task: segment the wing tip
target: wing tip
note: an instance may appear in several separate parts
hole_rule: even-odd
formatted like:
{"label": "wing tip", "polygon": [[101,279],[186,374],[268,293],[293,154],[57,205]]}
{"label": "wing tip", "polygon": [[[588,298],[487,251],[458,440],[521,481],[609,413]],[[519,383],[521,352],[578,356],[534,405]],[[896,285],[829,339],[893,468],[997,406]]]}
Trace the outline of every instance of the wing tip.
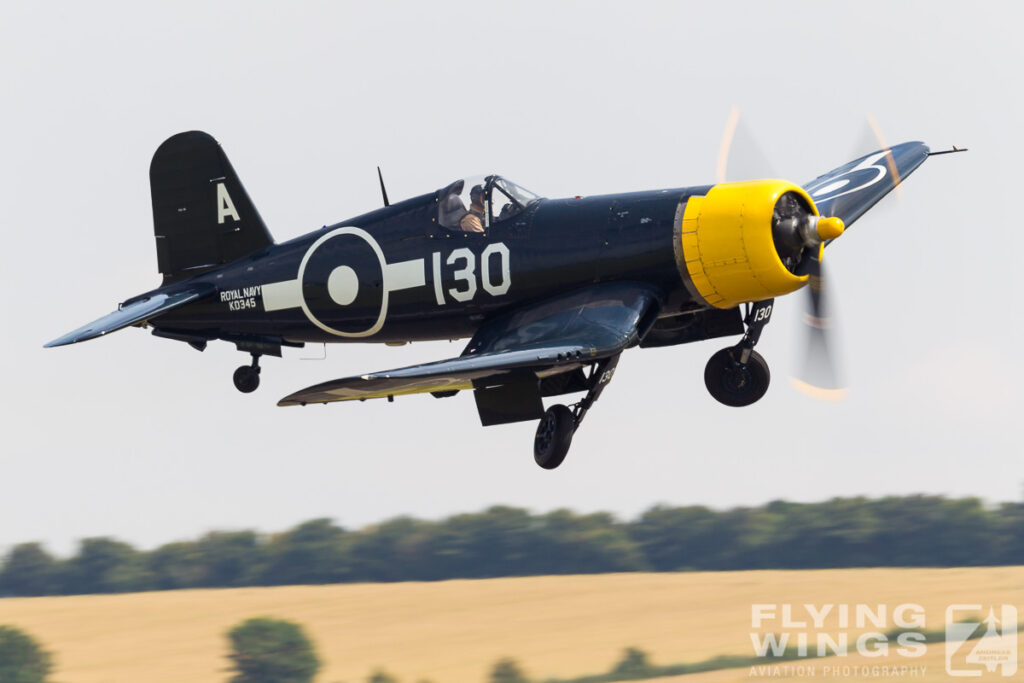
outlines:
{"label": "wing tip", "polygon": [[305,400],[302,400],[301,396],[306,390],[294,392],[285,396],[278,400],[277,407],[304,406],[309,402]]}
{"label": "wing tip", "polygon": [[73,344],[86,339],[86,338],[69,335],[64,335],[44,344],[42,348],[53,348]]}

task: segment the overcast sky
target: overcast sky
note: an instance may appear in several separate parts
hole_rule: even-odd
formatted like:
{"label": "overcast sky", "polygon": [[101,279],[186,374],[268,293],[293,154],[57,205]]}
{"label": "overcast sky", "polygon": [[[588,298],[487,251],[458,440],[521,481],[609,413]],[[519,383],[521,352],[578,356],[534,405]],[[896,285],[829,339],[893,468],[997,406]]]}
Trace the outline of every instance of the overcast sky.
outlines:
{"label": "overcast sky", "polygon": [[[534,4],[186,2],[50,3],[5,1],[0,8],[0,208],[4,241],[0,256],[4,343],[0,366],[0,548],[35,539],[64,554],[83,536],[112,535],[146,547],[220,528],[282,529],[323,515],[351,528],[401,514],[436,517],[499,503],[547,509],[610,510],[629,518],[657,502],[725,507],[778,499],[813,501],[836,496],[924,493],[1018,501],[1024,481],[1020,434],[1023,323],[1020,314],[1022,108],[1018,3],[538,3]],[[801,346],[801,293],[781,300],[759,347],[774,372],[770,393],[752,408],[728,409],[709,397],[702,382],[704,363],[726,340],[624,353],[616,377],[577,435],[564,467],[544,472],[532,462],[533,423],[481,429],[470,393],[440,402],[428,396],[303,408],[276,408],[278,398],[318,381],[456,355],[463,346],[444,342],[392,348],[356,344],[308,348],[265,360],[260,390],[243,396],[232,387],[231,371],[249,358],[222,341],[202,353],[134,328],[77,346],[43,350],[42,344],[114,309],[119,301],[158,285],[147,172],[152,152],[170,134],[200,128],[219,139],[278,242],[379,206],[375,165],[382,165],[392,200],[427,192],[467,174],[498,172],[549,198],[713,183],[720,135],[733,105],[777,174],[802,183],[862,153],[866,114],[874,115],[890,143],[921,139],[936,149],[969,145],[969,154],[933,158],[829,250],[842,366],[851,388],[845,403],[816,403],[788,386]]]}

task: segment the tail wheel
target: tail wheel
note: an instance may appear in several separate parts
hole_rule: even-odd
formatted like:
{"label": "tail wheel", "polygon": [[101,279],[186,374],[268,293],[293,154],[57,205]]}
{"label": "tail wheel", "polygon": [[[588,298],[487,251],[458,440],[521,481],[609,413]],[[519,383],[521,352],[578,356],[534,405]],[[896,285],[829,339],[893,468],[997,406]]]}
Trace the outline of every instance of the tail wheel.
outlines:
{"label": "tail wheel", "polygon": [[576,425],[574,416],[568,407],[559,404],[549,408],[539,422],[535,436],[534,447],[534,459],[539,466],[545,469],[555,469],[562,463],[569,449]]}
{"label": "tail wheel", "polygon": [[767,364],[763,357],[755,351],[751,350],[746,363],[741,363],[733,357],[739,355],[739,350],[728,348],[715,353],[709,360],[705,369],[705,383],[708,390],[716,400],[728,406],[741,407],[753,404],[764,396],[770,383],[770,372]]}

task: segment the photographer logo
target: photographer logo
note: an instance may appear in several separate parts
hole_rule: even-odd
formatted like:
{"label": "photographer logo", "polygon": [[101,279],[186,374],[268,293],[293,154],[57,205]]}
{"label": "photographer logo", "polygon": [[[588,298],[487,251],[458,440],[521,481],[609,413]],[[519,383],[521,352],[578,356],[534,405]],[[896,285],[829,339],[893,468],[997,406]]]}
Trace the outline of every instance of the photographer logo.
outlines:
{"label": "photographer logo", "polygon": [[967,677],[977,677],[998,672],[1004,678],[1017,672],[1017,610],[1013,605],[990,606],[986,617],[978,621],[979,615],[984,613],[982,604],[958,604],[947,607],[946,614],[945,663],[946,671],[950,676]]}

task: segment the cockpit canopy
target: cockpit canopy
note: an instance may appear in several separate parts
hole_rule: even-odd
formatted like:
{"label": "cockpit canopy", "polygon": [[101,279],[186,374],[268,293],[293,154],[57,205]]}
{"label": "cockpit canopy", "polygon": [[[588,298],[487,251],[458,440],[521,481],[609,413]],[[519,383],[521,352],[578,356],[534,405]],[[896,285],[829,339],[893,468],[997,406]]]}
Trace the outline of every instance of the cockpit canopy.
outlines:
{"label": "cockpit canopy", "polygon": [[438,223],[446,229],[454,231],[483,233],[491,226],[510,219],[518,215],[533,202],[539,199],[537,195],[514,183],[497,175],[486,175],[457,180],[439,191],[438,206]]}

